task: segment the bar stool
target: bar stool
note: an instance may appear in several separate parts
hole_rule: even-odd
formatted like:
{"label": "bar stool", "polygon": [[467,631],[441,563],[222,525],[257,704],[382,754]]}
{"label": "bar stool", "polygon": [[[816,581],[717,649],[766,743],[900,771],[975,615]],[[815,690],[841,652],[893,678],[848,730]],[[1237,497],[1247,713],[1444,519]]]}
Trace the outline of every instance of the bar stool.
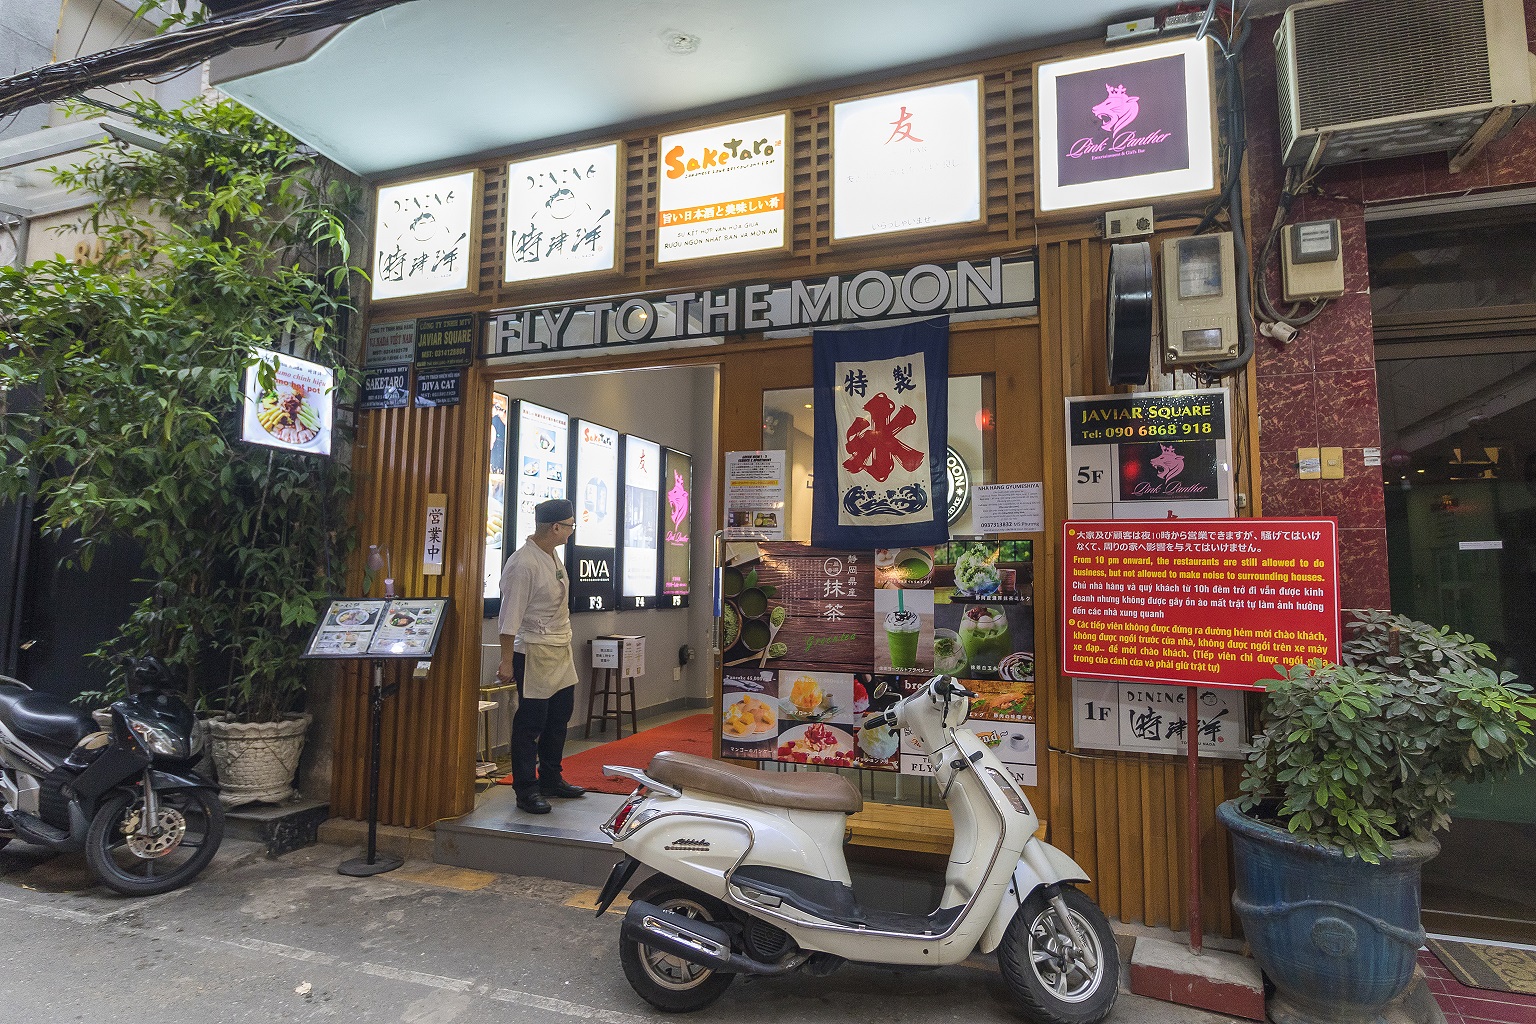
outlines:
{"label": "bar stool", "polygon": [[[492,713],[503,706],[502,699],[488,699],[494,697],[499,697],[507,692],[516,690],[516,682],[486,685],[479,687],[478,709],[482,742],[478,753],[477,776],[491,774],[494,770],[494,745],[492,729]],[[490,765],[483,771],[479,770],[482,765]]]}
{"label": "bar stool", "polygon": [[[605,733],[608,720],[615,722],[616,738],[623,739],[623,716],[627,714],[630,719],[631,734],[638,732],[635,685],[635,677],[622,677],[618,668],[592,668],[589,680],[588,713],[584,729],[584,738],[590,738],[592,723],[597,721],[600,733]],[[602,702],[600,711],[597,705],[599,697]]]}

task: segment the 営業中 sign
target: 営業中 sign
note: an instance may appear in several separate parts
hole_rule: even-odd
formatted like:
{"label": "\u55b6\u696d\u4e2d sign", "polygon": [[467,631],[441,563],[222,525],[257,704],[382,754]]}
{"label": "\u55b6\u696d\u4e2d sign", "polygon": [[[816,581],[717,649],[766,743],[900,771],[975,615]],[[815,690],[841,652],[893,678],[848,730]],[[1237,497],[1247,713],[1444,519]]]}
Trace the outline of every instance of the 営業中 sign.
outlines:
{"label": "\u55b6\u696d\u4e2d sign", "polygon": [[659,206],[655,260],[658,264],[703,257],[781,248],[787,244],[785,201],[788,163],[787,114],[780,114],[666,136],[660,138]]}
{"label": "\u55b6\u696d\u4e2d sign", "polygon": [[1043,63],[1037,66],[1037,205],[1042,213],[1210,190],[1215,184],[1214,149],[1214,112],[1211,93],[1210,42],[1190,38],[1124,48],[1072,59]]}
{"label": "\u55b6\u696d\u4e2d sign", "polygon": [[1337,527],[1335,519],[1246,519],[1070,521],[1063,523],[1061,673],[1069,676],[1207,687],[1261,688],[1277,665],[1292,665],[1315,658],[1336,663],[1340,654]]}
{"label": "\u55b6\u696d\u4e2d sign", "polygon": [[372,273],[372,298],[377,301],[470,289],[473,263],[472,226],[478,199],[477,172],[470,172],[381,187],[378,191],[374,233],[375,245]]}
{"label": "\u55b6\u696d\u4e2d sign", "polygon": [[507,242],[504,278],[508,283],[614,269],[619,205],[617,193],[618,144],[614,143],[581,150],[513,162],[508,165]]}
{"label": "\u55b6\u696d\u4e2d sign", "polygon": [[981,218],[980,118],[980,81],[972,79],[832,104],[833,139],[833,239],[844,239],[926,227],[974,222]]}

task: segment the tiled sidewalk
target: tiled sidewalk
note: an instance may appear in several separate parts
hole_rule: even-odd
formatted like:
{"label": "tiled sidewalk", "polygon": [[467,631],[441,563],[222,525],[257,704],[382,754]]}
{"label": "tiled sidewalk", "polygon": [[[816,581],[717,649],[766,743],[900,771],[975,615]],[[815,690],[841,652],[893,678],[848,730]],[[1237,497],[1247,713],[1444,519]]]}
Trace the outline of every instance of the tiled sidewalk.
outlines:
{"label": "tiled sidewalk", "polygon": [[1448,1024],[1536,1024],[1536,997],[1495,991],[1469,988],[1460,983],[1430,950],[1419,950],[1418,959],[1427,976],[1429,986],[1446,1017]]}

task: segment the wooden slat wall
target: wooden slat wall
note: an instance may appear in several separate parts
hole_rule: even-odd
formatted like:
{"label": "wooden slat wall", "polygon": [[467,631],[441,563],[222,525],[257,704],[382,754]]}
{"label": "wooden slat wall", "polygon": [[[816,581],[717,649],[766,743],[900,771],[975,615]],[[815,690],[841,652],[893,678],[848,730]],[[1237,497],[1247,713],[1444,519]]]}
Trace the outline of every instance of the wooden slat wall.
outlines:
{"label": "wooden slat wall", "polygon": [[[1042,785],[1048,794],[1051,841],[1074,857],[1093,878],[1092,892],[1105,911],[1122,920],[1181,929],[1186,926],[1186,768],[1177,757],[1074,751],[1072,721],[1063,711],[1071,707],[1071,681],[1060,676],[1057,643],[1037,643],[1037,679],[1054,689],[1044,701],[1053,712],[1040,728],[1043,738]],[[1047,462],[1044,478],[1048,529],[1036,557],[1037,620],[1048,638],[1059,634],[1057,537],[1054,527],[1067,517],[1064,396],[1109,393],[1103,339],[1107,247],[1092,239],[1046,243],[1041,250],[1041,385],[1037,391]],[[1206,760],[1200,766],[1202,909],[1205,931],[1233,934],[1228,838],[1214,821],[1214,807],[1237,792],[1241,762]],[[1249,417],[1234,411],[1234,430],[1246,435]],[[1246,393],[1246,381],[1233,388],[1239,400]],[[1252,467],[1239,465],[1239,481],[1245,480]]]}
{"label": "wooden slat wall", "polygon": [[[455,407],[373,411],[361,417],[352,459],[358,485],[353,509],[360,525],[362,553],[371,543],[388,545],[399,595],[453,598],[454,606],[426,680],[409,678],[410,664],[389,663],[385,680],[399,684],[399,691],[385,702],[379,820],[385,824],[419,827],[473,809],[472,766],[476,736],[475,702],[480,668],[481,584],[479,573],[484,516],[489,386],[481,375],[470,372],[465,383],[464,403]],[[367,815],[368,665],[348,662],[338,695],[331,813],[358,819]],[[450,494],[449,546],[442,576],[424,576],[421,571],[426,499],[429,493]],[[356,558],[348,592],[361,594],[363,558]]]}

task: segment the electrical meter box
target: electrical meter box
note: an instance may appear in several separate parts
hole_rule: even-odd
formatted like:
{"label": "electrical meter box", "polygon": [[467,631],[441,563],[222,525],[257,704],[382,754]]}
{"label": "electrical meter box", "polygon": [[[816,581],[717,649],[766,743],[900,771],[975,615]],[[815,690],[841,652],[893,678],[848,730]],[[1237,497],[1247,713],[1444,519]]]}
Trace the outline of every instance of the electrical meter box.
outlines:
{"label": "electrical meter box", "polygon": [[1334,298],[1343,295],[1345,288],[1340,221],[1334,219],[1298,223],[1286,226],[1282,232],[1283,298],[1288,302]]}
{"label": "electrical meter box", "polygon": [[1240,346],[1237,321],[1235,253],[1232,233],[1224,232],[1169,239],[1162,244],[1163,287],[1162,292],[1163,326],[1162,365],[1169,366],[1220,361],[1236,357]]}

